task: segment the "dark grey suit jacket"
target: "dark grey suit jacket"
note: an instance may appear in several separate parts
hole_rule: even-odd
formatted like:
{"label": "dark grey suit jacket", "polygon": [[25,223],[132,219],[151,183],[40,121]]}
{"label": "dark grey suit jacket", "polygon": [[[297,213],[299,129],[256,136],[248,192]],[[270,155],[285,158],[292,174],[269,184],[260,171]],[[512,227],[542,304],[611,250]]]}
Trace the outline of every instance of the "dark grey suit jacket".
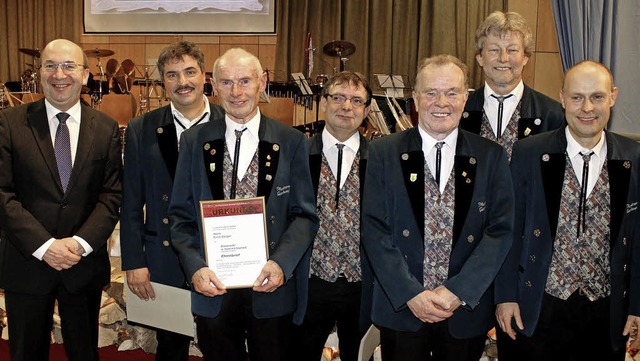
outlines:
{"label": "dark grey suit jacket", "polygon": [[[168,209],[178,157],[178,143],[175,126],[170,104],[131,120],[128,124],[126,132],[123,178],[123,199],[121,213],[120,233],[123,271],[146,267],[150,270],[151,281],[178,287],[184,286],[185,279],[176,254],[170,243],[170,226],[168,220]],[[209,121],[224,117],[224,112],[219,105],[210,104],[210,114]],[[146,220],[143,209],[146,205]]]}
{"label": "dark grey suit jacket", "polygon": [[[277,317],[293,313],[297,309],[298,298],[307,291],[296,287],[300,261],[310,245],[318,229],[318,218],[315,212],[315,203],[308,163],[308,144],[303,134],[296,130],[263,115],[260,123],[258,153],[259,170],[257,196],[265,196],[266,206],[267,228],[270,258],[282,268],[285,278],[285,284],[272,293],[253,292],[253,313],[258,318]],[[222,170],[225,148],[225,136],[226,124],[222,118],[187,131],[182,134],[172,198],[169,209],[172,240],[189,281],[197,270],[206,266],[201,230],[200,201],[224,199]],[[214,318],[219,312],[224,295],[211,298],[192,292],[192,311],[197,315]]]}
{"label": "dark grey suit jacket", "polygon": [[[537,324],[551,261],[557,226],[566,161],[565,153],[567,144],[565,130],[562,128],[517,142],[514,147],[511,165],[514,186],[517,190],[513,247],[496,280],[496,302],[519,302],[522,319],[525,327],[523,334],[531,336]],[[638,211],[640,171],[640,145],[633,141],[607,131],[607,167],[609,175],[611,211],[610,237],[611,285],[611,336],[614,347],[624,347],[622,332],[628,314],[640,316],[640,216]]]}
{"label": "dark grey suit jacket", "polygon": [[[0,226],[3,232],[0,244],[0,286],[6,290],[38,295],[46,294],[62,284],[71,293],[100,289],[110,281],[110,265],[107,252],[107,241],[117,222],[121,198],[120,175],[122,165],[119,130],[116,122],[108,116],[82,104],[80,130],[76,157],[67,190],[64,194],[60,181],[43,98],[36,102],[5,110],[0,113]],[[80,236],[91,245],[93,251],[70,269],[57,271],[31,255],[50,238],[70,237],[74,235]]]}
{"label": "dark grey suit jacket", "polygon": [[[417,331],[423,323],[413,315],[406,303],[424,290],[423,279],[425,204],[424,206],[425,159],[422,150],[422,141],[417,127],[373,141],[370,145],[363,200],[362,241],[375,275],[372,309],[372,319],[375,324],[400,331]],[[466,338],[485,334],[494,324],[494,308],[492,283],[511,245],[513,208],[513,193],[506,152],[498,144],[460,129],[458,137],[454,167],[455,191],[455,209],[453,226],[453,239],[448,278],[444,285],[468,305],[455,311],[449,322],[449,328],[452,335],[459,338]]]}

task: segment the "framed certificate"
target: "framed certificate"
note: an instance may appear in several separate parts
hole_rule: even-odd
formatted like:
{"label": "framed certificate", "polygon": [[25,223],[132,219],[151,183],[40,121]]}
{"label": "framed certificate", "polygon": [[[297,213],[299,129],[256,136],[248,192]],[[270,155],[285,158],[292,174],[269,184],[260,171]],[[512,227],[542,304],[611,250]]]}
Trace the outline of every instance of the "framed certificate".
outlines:
{"label": "framed certificate", "polygon": [[251,288],[269,258],[264,197],[238,199],[211,201],[200,201],[202,219],[205,256],[208,265],[227,288]]}

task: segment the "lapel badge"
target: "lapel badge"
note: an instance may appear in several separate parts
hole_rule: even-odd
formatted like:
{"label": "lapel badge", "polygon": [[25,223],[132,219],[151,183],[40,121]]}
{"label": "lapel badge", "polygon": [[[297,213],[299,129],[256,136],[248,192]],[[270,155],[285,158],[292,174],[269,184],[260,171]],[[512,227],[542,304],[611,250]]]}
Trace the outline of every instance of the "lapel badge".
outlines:
{"label": "lapel badge", "polygon": [[279,152],[279,146],[278,144],[274,144],[273,146],[273,150],[277,152],[278,150]]}
{"label": "lapel badge", "polygon": [[411,182],[415,182],[417,179],[417,173],[411,173],[410,176],[410,180]]}
{"label": "lapel badge", "polygon": [[471,165],[475,165],[476,163],[476,158],[474,157],[470,157],[469,162]]}
{"label": "lapel badge", "polygon": [[470,178],[466,178],[465,182],[468,184],[472,183],[471,182],[471,179]]}
{"label": "lapel badge", "polygon": [[466,171],[462,171],[461,175],[464,177],[468,176],[467,175],[467,172]]}
{"label": "lapel badge", "polygon": [[623,163],[623,167],[627,169],[630,169],[631,168],[631,164],[630,161],[626,160]]}
{"label": "lapel badge", "polygon": [[268,174],[265,176],[265,178],[267,181],[271,181],[272,179],[272,175]]}
{"label": "lapel badge", "polygon": [[215,163],[210,163],[209,166],[210,172],[214,173],[213,172],[215,171],[216,165]]}
{"label": "lapel badge", "polygon": [[463,118],[467,118],[469,117],[469,113],[465,111],[466,112],[463,112],[462,116]]}
{"label": "lapel badge", "polygon": [[271,165],[271,162],[265,162],[265,166],[268,167],[272,166]]}
{"label": "lapel badge", "polygon": [[216,154],[216,150],[215,149],[211,149],[210,152],[210,153],[212,156]]}
{"label": "lapel badge", "polygon": [[408,160],[409,157],[407,153],[403,153],[401,156],[401,159],[405,161]]}
{"label": "lapel badge", "polygon": [[158,134],[162,134],[164,130],[162,129],[164,128],[158,127],[156,131],[157,131]]}
{"label": "lapel badge", "polygon": [[205,143],[204,146],[204,150],[209,150],[211,147],[209,143]]}
{"label": "lapel badge", "polygon": [[271,160],[271,157],[269,153],[266,157],[267,160]]}
{"label": "lapel badge", "polygon": [[542,157],[542,161],[544,162],[548,162],[550,158],[549,154],[543,154]]}
{"label": "lapel badge", "polygon": [[531,129],[527,127],[524,132],[525,137],[526,136],[529,136],[531,132]]}
{"label": "lapel badge", "polygon": [[538,126],[541,125],[541,120],[540,118],[536,118],[534,121],[534,124]]}

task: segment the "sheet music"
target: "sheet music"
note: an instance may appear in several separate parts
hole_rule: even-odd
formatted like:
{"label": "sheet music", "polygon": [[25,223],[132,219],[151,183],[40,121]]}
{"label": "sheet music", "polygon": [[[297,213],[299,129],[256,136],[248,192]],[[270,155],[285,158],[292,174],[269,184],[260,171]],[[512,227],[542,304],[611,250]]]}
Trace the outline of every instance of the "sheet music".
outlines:
{"label": "sheet music", "polygon": [[313,93],[306,79],[303,74],[304,73],[293,73],[291,74],[296,84],[300,89],[303,95],[312,95]]}

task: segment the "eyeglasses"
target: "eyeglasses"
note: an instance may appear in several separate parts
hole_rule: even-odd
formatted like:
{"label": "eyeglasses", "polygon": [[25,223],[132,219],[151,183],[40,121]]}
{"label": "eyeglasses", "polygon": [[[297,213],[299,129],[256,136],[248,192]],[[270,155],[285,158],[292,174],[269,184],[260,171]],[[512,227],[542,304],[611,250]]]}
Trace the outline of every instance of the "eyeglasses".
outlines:
{"label": "eyeglasses", "polygon": [[419,95],[422,96],[428,100],[432,101],[440,98],[440,95],[444,95],[448,100],[452,101],[456,101],[462,98],[463,94],[464,94],[464,90],[456,88],[442,92],[432,89],[424,90],[419,92]]}
{"label": "eyeglasses", "polygon": [[350,98],[340,94],[327,94],[326,97],[332,101],[334,103],[340,105],[346,102],[346,100],[350,100],[350,101],[352,105],[353,106],[358,108],[363,107],[366,105],[366,100],[363,99],[359,97],[352,97]]}
{"label": "eyeglasses", "polygon": [[42,69],[46,72],[54,72],[60,67],[64,73],[72,73],[81,68],[85,68],[84,64],[80,64],[73,62],[66,62],[62,63],[46,63],[42,65]]}

